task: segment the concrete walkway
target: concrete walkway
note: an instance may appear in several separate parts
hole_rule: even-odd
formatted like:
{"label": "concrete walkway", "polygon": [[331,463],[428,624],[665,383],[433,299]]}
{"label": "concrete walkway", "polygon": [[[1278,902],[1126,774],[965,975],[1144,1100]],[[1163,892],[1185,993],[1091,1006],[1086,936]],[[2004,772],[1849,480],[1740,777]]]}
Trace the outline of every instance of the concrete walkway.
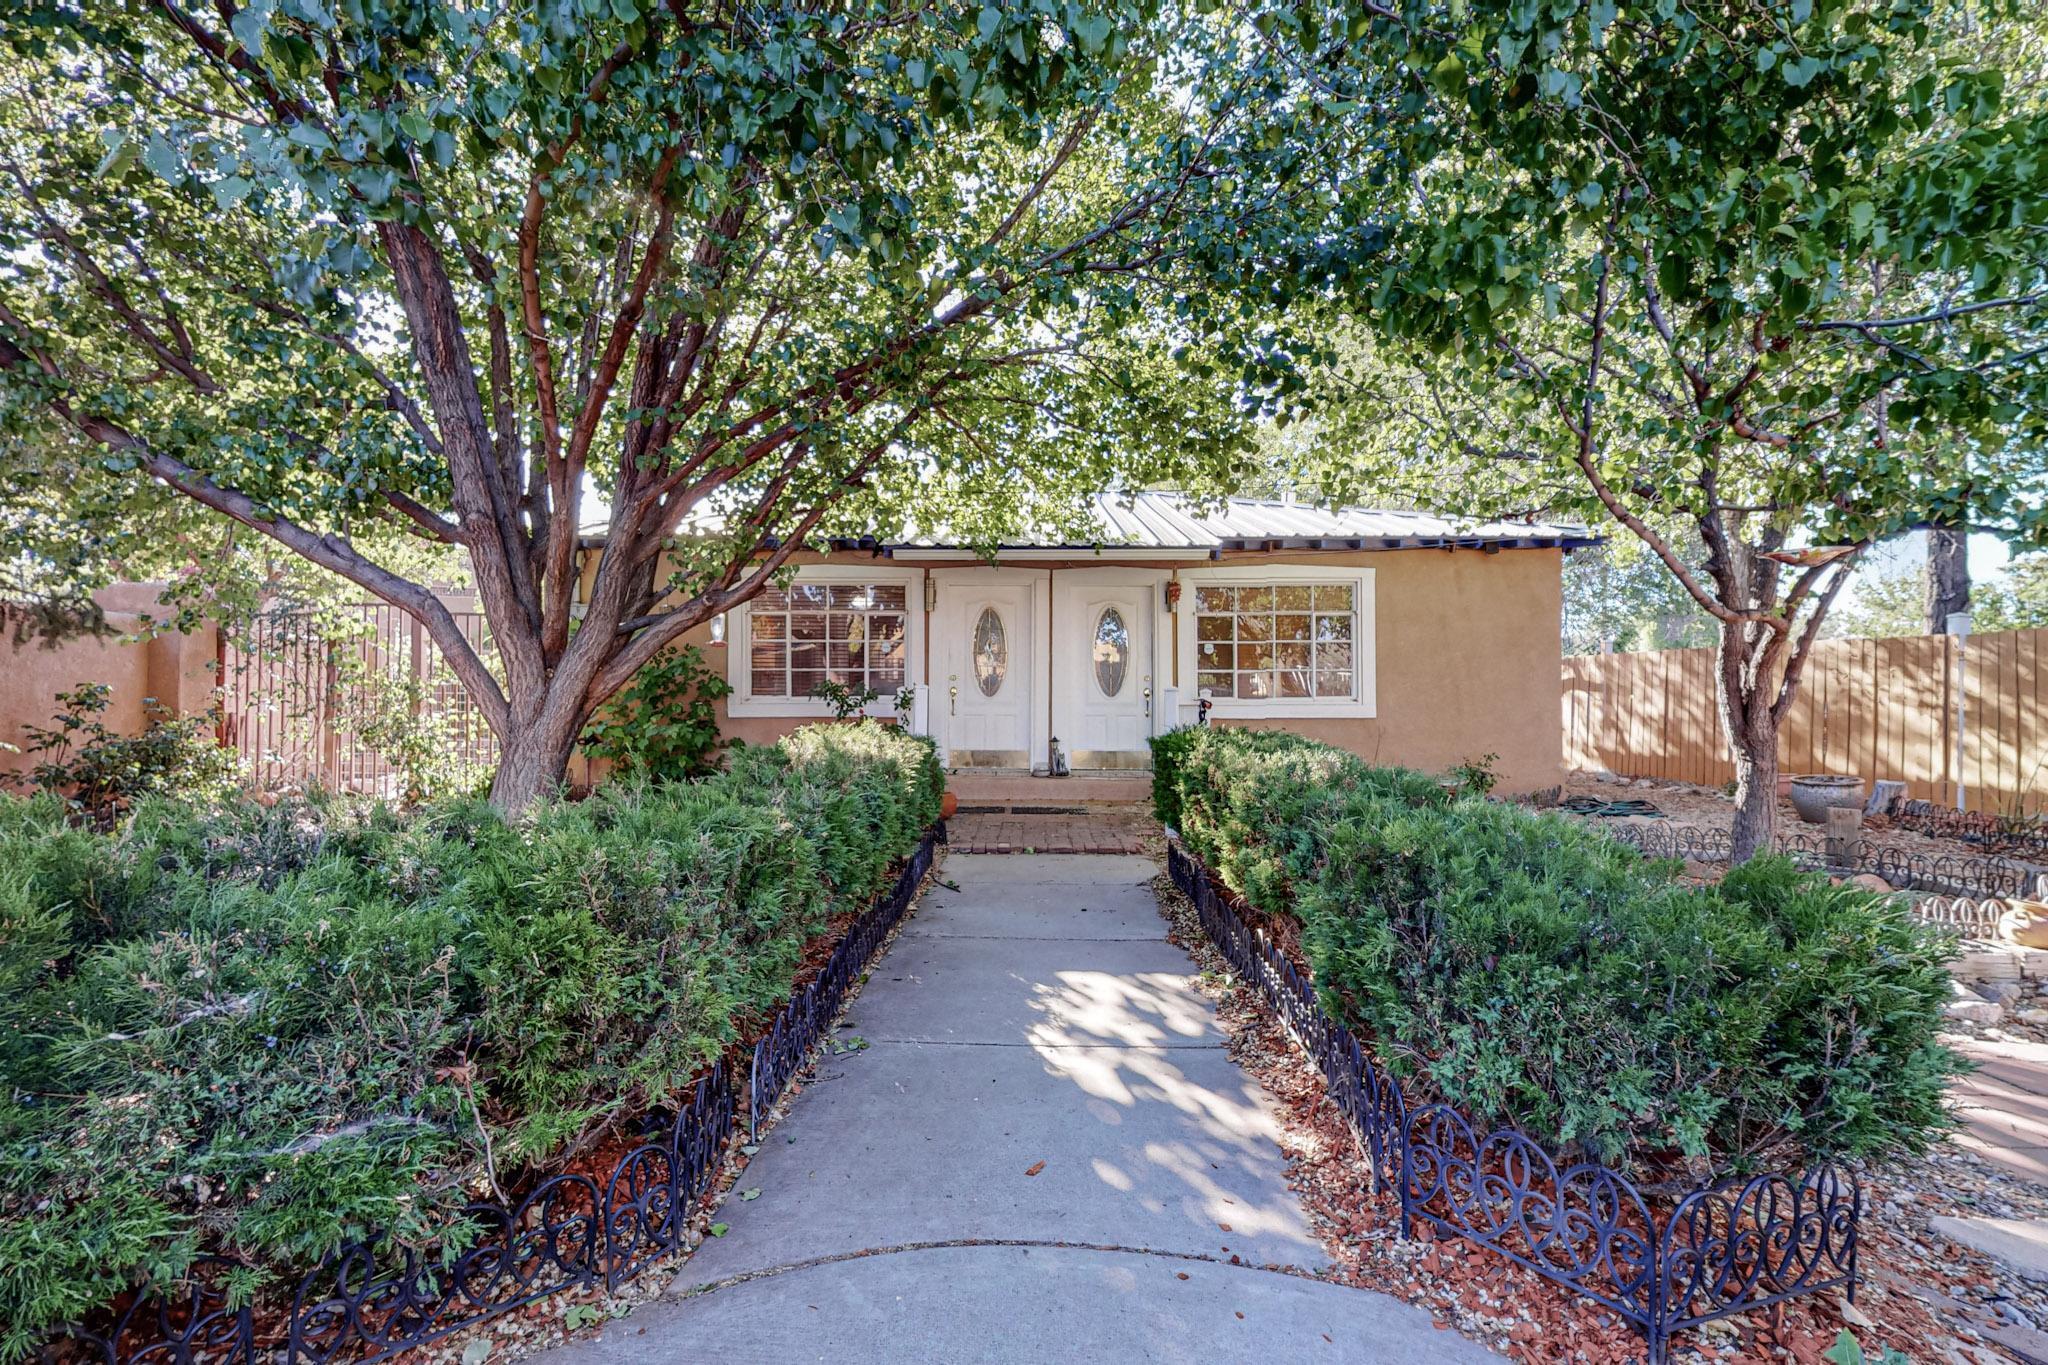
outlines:
{"label": "concrete walkway", "polygon": [[1396,1300],[1262,1267],[1320,1268],[1325,1260],[1286,1184],[1270,1100],[1230,1059],[1184,953],[1165,942],[1145,858],[951,855],[921,908],[873,972],[838,1039],[867,1046],[829,1056],[743,1176],[721,1215],[730,1231],[699,1249],[667,1297],[605,1327],[601,1337],[549,1353],[551,1365],[633,1362],[1189,1361],[1330,1362],[1489,1361],[1491,1355]]}

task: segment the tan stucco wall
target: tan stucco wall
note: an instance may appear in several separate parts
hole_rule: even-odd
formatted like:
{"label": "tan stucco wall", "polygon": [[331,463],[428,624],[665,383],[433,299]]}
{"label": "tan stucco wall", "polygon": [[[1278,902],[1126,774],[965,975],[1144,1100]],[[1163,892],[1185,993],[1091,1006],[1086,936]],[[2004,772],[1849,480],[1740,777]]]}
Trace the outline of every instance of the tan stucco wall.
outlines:
{"label": "tan stucco wall", "polygon": [[[1282,554],[1240,553],[1168,563],[1088,556],[1055,562],[1029,560],[1031,569],[1134,566],[1164,570],[1234,564],[1336,564],[1369,566],[1375,570],[1377,714],[1374,718],[1243,721],[1259,728],[1287,728],[1351,750],[1370,760],[1437,770],[1494,752],[1504,794],[1545,788],[1560,780],[1561,614],[1561,550],[1517,549],[1490,553],[1478,550],[1416,550]],[[776,717],[730,717],[718,706],[723,734],[752,743],[771,743],[803,721]],[[711,668],[726,676],[726,647],[711,643],[708,623],[683,638],[703,649]],[[801,557],[798,562],[907,564],[859,553]],[[972,566],[955,561],[919,566],[953,570]],[[1192,678],[1179,680],[1184,696],[1192,696]],[[1184,628],[1189,627],[1190,600],[1181,607]],[[922,660],[912,660],[912,676],[923,676]]]}
{"label": "tan stucco wall", "polygon": [[[1437,771],[1494,752],[1504,795],[1553,786],[1561,776],[1561,733],[1556,720],[1561,698],[1561,550],[1521,549],[1489,554],[1482,551],[1414,550],[1321,556],[1315,561],[1365,564],[1375,568],[1377,716],[1365,720],[1244,721],[1253,728],[1285,728],[1350,750],[1373,761]],[[1268,562],[1308,562],[1274,555]]]}
{"label": "tan stucco wall", "polygon": [[[7,661],[0,668],[0,741],[21,746],[26,725],[49,725],[56,708],[55,695],[86,682],[103,682],[111,688],[109,709],[102,718],[112,730],[132,734],[144,728],[143,700],[153,697],[180,715],[205,711],[213,702],[218,633],[209,626],[191,634],[168,634],[133,640],[125,635],[140,628],[141,614],[157,605],[157,585],[125,583],[97,595],[115,635],[73,640],[49,649],[33,642],[16,648],[11,642],[11,626],[0,642]],[[32,756],[0,750],[0,772],[23,771],[35,765]]]}

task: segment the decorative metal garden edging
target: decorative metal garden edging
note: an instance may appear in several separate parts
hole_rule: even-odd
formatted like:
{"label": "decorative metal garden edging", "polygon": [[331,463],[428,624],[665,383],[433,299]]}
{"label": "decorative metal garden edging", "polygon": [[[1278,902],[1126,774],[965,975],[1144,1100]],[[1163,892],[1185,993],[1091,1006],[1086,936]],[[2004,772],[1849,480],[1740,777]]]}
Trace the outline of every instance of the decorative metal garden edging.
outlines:
{"label": "decorative metal garden edging", "polygon": [[1959,812],[1926,800],[1913,799],[1901,802],[1890,816],[1895,822],[1922,833],[1984,844],[2002,852],[2017,852],[2048,860],[2048,823],[2039,817],[1997,815],[1985,812]]}
{"label": "decorative metal garden edging", "polygon": [[[258,1339],[259,1325],[252,1306],[230,1307],[226,1280],[246,1267],[224,1257],[205,1257],[175,1290],[144,1292],[102,1331],[75,1325],[52,1332],[44,1350],[105,1365],[326,1365],[347,1359],[369,1365],[559,1292],[623,1285],[679,1246],[695,1203],[707,1192],[737,1125],[739,1092],[723,1060],[698,1082],[672,1122],[654,1121],[604,1179],[572,1172],[549,1177],[512,1207],[479,1203],[464,1210],[467,1249],[437,1261],[410,1247],[382,1248],[379,1236],[343,1247],[299,1280],[280,1339]],[[894,886],[861,916],[813,981],[792,995],[754,1051],[748,1088],[751,1126],[784,1089],[910,901],[931,863],[944,826],[935,826],[921,841]]]}
{"label": "decorative metal garden edging", "polygon": [[1263,932],[1250,926],[1218,891],[1201,862],[1176,841],[1169,846],[1168,875],[1195,905],[1203,929],[1239,977],[1254,986],[1321,1071],[1326,1087],[1369,1156],[1374,1191],[1392,1190],[1399,1202],[1404,1237],[1416,1221],[1467,1238],[1612,1310],[1646,1337],[1650,1365],[1664,1365],[1675,1332],[1803,1295],[1841,1287],[1854,1302],[1862,1190],[1854,1175],[1827,1164],[1797,1176],[1770,1174],[1693,1191],[1660,1222],[1634,1183],[1597,1162],[1562,1166],[1536,1142],[1508,1128],[1481,1136],[1456,1109],[1439,1103],[1409,1109],[1395,1079],[1376,1068],[1356,1037],[1322,1009],[1311,986]]}
{"label": "decorative metal garden edging", "polygon": [[[1869,840],[1857,839],[1850,848],[1850,858],[1840,863],[1830,860],[1824,835],[1793,832],[1776,835],[1773,848],[1806,868],[1843,873],[1870,873],[1881,877],[1896,889],[1983,898],[2025,896],[2041,872],[2025,864],[1987,856],[1931,855],[1876,848]],[[1599,829],[1653,857],[1672,857],[1704,862],[1727,862],[1731,856],[1729,835],[1724,831],[1655,822],[1602,821]]]}
{"label": "decorative metal garden edging", "polygon": [[783,1008],[772,1027],[754,1046],[749,1089],[749,1135],[757,1134],[761,1122],[818,1041],[823,1030],[838,1013],[848,991],[907,908],[911,896],[931,866],[935,845],[944,836],[936,831],[921,842],[890,894],[879,902],[838,945],[822,971]]}

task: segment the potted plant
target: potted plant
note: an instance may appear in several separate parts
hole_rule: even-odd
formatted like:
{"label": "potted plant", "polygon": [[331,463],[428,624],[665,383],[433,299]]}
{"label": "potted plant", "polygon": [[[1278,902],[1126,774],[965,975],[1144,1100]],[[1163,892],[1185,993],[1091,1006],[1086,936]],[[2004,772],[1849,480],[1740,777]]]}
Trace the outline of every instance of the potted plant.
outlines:
{"label": "potted plant", "polygon": [[1826,822],[1828,809],[1850,807],[1861,810],[1867,795],[1865,783],[1861,778],[1851,775],[1827,774],[1795,775],[1790,782],[1789,796],[1796,811],[1804,821],[1817,824]]}

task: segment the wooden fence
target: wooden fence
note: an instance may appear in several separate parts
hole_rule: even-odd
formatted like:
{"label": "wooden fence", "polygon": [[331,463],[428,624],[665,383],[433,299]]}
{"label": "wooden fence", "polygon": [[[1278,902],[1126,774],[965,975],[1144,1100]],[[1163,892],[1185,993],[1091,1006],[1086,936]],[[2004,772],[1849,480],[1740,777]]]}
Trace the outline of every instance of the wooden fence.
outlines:
{"label": "wooden fence", "polygon": [[[1945,636],[1823,641],[1817,645],[1781,737],[1780,762],[1783,773],[1834,772],[1906,782],[1909,795],[1953,805],[1960,775],[1968,809],[2002,813],[2039,812],[2048,807],[2048,683],[2040,667],[2048,661],[2048,629],[1969,636],[1962,659],[1963,743],[1958,774],[1956,640]],[[1563,669],[1564,758],[1567,766],[1717,785],[1733,780],[1733,768],[1718,717],[1711,649],[1690,649],[1566,658]]]}
{"label": "wooden fence", "polygon": [[[349,680],[380,676],[386,705],[395,697],[429,725],[439,761],[480,783],[497,762],[497,740],[419,622],[386,603],[361,603],[350,609],[339,632],[309,612],[284,612],[267,615],[220,646],[221,740],[239,750],[248,780],[262,790],[291,789],[317,784],[335,790],[394,797],[403,777],[390,754],[354,732],[363,717],[351,714]],[[455,620],[488,664],[495,663],[483,614],[455,611]]]}

